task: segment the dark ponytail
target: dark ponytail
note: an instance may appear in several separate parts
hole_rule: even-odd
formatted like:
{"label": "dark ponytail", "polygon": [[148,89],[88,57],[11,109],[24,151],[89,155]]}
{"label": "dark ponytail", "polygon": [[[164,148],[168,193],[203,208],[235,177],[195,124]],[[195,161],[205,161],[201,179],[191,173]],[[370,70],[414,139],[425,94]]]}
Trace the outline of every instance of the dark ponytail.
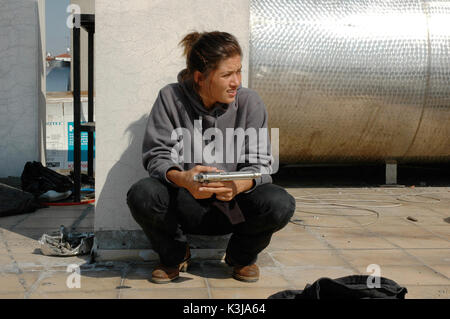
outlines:
{"label": "dark ponytail", "polygon": [[186,76],[192,76],[195,70],[207,75],[211,71],[217,68],[220,62],[225,59],[238,55],[242,56],[242,50],[236,38],[232,35],[225,32],[214,31],[200,33],[196,32],[192,32],[186,35],[179,43],[184,49],[184,55],[186,58],[186,63],[187,71]]}

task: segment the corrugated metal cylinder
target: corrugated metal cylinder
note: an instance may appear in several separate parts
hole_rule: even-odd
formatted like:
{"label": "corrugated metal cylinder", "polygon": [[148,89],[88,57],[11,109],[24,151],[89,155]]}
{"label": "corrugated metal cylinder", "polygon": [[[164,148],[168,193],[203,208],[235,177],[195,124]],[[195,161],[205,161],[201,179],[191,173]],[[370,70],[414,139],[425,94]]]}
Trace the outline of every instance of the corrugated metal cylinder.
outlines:
{"label": "corrugated metal cylinder", "polygon": [[270,120],[268,126],[279,128],[280,163],[378,162],[395,159],[400,162],[427,162],[450,161],[450,1],[333,1],[251,0],[250,67],[249,87],[257,90],[267,106]]}

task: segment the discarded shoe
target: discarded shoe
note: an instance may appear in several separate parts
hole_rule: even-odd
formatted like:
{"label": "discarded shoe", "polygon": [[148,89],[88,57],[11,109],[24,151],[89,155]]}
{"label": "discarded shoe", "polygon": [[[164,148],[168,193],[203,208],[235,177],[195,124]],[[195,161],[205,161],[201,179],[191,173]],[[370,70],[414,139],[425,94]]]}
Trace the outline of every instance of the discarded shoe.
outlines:
{"label": "discarded shoe", "polygon": [[160,284],[168,283],[178,278],[180,271],[186,272],[189,265],[191,256],[189,246],[187,246],[186,253],[184,260],[177,266],[173,267],[168,267],[161,264],[154,269],[152,273],[151,281],[155,283]]}
{"label": "discarded shoe", "polygon": [[53,190],[50,190],[39,196],[39,200],[50,202],[54,202],[68,198],[72,193],[71,189],[65,192],[57,192]]}
{"label": "discarded shoe", "polygon": [[39,243],[42,254],[49,256],[68,256],[85,255],[90,253],[93,245],[94,239],[94,232],[89,232],[81,233],[69,232],[62,224],[60,227],[59,235],[53,236],[45,234],[42,235],[38,242]]}

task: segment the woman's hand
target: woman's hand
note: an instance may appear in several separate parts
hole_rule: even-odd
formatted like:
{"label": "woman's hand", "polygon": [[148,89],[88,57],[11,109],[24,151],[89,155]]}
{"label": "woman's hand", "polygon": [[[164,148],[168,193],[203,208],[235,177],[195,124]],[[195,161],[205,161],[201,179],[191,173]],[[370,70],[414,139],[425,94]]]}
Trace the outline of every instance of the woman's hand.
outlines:
{"label": "woman's hand", "polygon": [[170,170],[167,174],[167,178],[180,187],[186,188],[195,199],[202,199],[209,198],[215,193],[217,199],[223,201],[230,201],[238,194],[253,188],[254,179],[204,183],[194,182],[194,176],[203,172],[224,172],[214,167],[197,165],[189,171]]}
{"label": "woman's hand", "polygon": [[194,176],[200,173],[205,172],[219,172],[220,170],[215,167],[197,165],[193,168],[187,171],[170,170],[167,174],[167,178],[179,186],[187,189],[195,199],[203,199],[210,198],[214,193],[206,190],[200,190],[202,184],[198,182],[194,181]]}
{"label": "woman's hand", "polygon": [[253,180],[237,180],[233,181],[227,181],[206,183],[202,183],[199,189],[201,191],[211,192],[216,194],[216,199],[223,201],[230,201],[238,194],[245,191],[250,189],[253,185]]}

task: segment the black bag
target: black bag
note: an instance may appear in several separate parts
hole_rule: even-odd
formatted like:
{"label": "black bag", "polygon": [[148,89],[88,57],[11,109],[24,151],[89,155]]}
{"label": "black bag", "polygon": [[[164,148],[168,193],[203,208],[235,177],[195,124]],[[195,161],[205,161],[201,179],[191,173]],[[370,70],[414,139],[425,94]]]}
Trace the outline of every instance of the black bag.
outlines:
{"label": "black bag", "polygon": [[4,184],[0,183],[0,217],[16,215],[20,214],[31,213],[40,208],[46,207],[40,204],[35,198],[32,194],[20,190],[20,189]]}
{"label": "black bag", "polygon": [[307,284],[304,290],[284,290],[268,297],[268,299],[404,299],[407,292],[407,288],[399,286],[396,282],[383,277],[379,277],[380,281],[379,287],[369,288],[367,282],[369,275],[354,275],[335,279],[325,278],[320,278],[311,285]]}
{"label": "black bag", "polygon": [[67,176],[58,173],[48,168],[43,166],[40,162],[32,161],[34,162],[27,162],[24,168],[23,172],[21,176],[21,184],[22,190],[31,193],[36,197],[38,197],[43,194],[50,190],[62,193],[73,189],[74,184],[72,180]]}

